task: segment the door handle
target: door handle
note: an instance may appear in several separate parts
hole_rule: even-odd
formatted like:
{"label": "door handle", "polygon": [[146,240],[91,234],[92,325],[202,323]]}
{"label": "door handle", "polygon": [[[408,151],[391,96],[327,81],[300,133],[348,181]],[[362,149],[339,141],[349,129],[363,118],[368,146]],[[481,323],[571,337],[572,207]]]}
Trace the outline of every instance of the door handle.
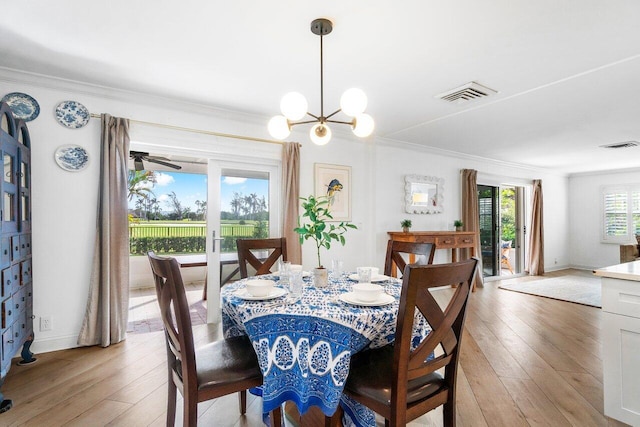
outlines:
{"label": "door handle", "polygon": [[216,251],[216,241],[221,241],[225,239],[223,238],[216,238],[216,232],[214,229],[212,232],[212,252],[215,253]]}

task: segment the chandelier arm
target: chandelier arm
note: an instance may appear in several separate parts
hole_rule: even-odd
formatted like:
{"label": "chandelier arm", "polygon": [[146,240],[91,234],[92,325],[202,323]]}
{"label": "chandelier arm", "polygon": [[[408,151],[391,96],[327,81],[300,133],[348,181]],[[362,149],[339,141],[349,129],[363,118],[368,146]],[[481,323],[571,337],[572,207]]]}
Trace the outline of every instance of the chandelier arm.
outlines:
{"label": "chandelier arm", "polygon": [[316,123],[320,121],[318,120],[307,120],[309,121],[291,122],[288,124],[291,126],[302,124]]}
{"label": "chandelier arm", "polygon": [[326,122],[342,124],[345,124],[353,126],[354,125],[354,121],[348,122],[344,121],[332,120],[326,120]]}
{"label": "chandelier arm", "polygon": [[343,110],[339,109],[337,110],[325,117],[325,119],[329,119],[330,118],[336,114],[342,111]]}
{"label": "chandelier arm", "polygon": [[312,117],[317,121],[322,121],[320,116],[317,116],[311,113],[307,112],[307,116],[308,115]]}

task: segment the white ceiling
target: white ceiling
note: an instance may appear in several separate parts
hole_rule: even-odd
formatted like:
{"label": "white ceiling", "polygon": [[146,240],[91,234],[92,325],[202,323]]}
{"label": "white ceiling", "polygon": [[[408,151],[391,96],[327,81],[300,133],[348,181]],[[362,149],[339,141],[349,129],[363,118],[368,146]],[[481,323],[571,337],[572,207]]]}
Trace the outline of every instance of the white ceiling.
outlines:
{"label": "white ceiling", "polygon": [[[4,2],[0,16],[0,66],[101,85],[170,97],[265,117],[265,136],[267,119],[278,113],[280,96],[295,89],[308,98],[311,112],[319,115],[319,37],[309,32],[310,21],[321,16],[334,21],[334,31],[324,38],[325,110],[336,110],[341,92],[352,86],[361,87],[369,97],[368,113],[376,120],[375,136],[567,173],[640,167],[640,147],[609,151],[598,146],[640,138],[640,3],[636,0],[466,0],[438,1],[326,0],[321,2],[285,1],[223,1],[113,0],[101,2],[36,0]],[[498,91],[495,96],[461,105],[447,103],[434,96],[473,80]]]}

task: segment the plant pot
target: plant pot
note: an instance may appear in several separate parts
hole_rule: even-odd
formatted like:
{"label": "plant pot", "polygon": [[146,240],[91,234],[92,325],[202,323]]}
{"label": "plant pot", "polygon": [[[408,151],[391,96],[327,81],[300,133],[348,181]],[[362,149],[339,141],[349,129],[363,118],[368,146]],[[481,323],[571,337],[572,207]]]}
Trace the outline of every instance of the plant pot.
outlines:
{"label": "plant pot", "polygon": [[404,233],[408,233],[410,229],[408,228],[410,227],[403,227],[402,229]]}
{"label": "plant pot", "polygon": [[455,231],[459,232],[462,231],[463,231],[463,227],[461,226],[457,226],[456,228],[455,226]]}
{"label": "plant pot", "polygon": [[328,271],[325,267],[321,267],[319,268],[314,268],[313,272],[314,286],[317,287],[326,287],[328,284]]}

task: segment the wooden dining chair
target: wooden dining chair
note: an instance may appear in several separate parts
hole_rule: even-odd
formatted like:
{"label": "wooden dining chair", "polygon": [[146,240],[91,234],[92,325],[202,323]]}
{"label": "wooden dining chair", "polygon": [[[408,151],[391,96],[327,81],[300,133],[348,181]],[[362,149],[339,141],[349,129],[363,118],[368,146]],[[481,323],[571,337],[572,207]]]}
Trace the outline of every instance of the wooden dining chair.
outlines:
{"label": "wooden dining chair", "polygon": [[[409,265],[405,267],[400,299],[395,342],[384,347],[357,353],[351,358],[350,371],[345,384],[344,393],[381,415],[385,418],[385,426],[401,426],[443,404],[444,426],[456,426],[456,376],[466,309],[471,287],[476,274],[477,260],[473,258],[458,263],[427,265]],[[420,311],[432,327],[432,331],[416,347],[412,335],[415,311]],[[445,310],[441,310],[429,289],[452,284],[458,284]],[[436,372],[444,367],[444,375]]]}
{"label": "wooden dining chair", "polygon": [[[148,255],[154,277],[161,318],[163,322],[166,341],[168,374],[168,402],[166,426],[174,426],[175,421],[177,389],[183,395],[183,426],[197,426],[197,403],[240,391],[240,414],[246,413],[246,389],[262,385],[263,378],[253,346],[247,336],[236,337],[208,342],[196,348],[194,343],[189,306],[177,261],[173,258],[158,257],[151,251]],[[281,409],[278,408],[271,413],[271,425],[281,426]]]}
{"label": "wooden dining chair", "polygon": [[[385,260],[384,274],[388,276],[399,277],[397,273],[398,271],[402,273],[407,265],[407,259],[404,257],[415,257],[416,255],[425,257],[425,260],[418,263],[425,264],[432,264],[435,253],[435,245],[427,243],[406,242],[393,240],[389,240],[388,242]],[[393,269],[395,264],[397,270]]]}
{"label": "wooden dining chair", "polygon": [[255,275],[259,275],[271,273],[271,269],[281,256],[283,261],[287,261],[287,253],[286,238],[268,238],[266,239],[238,239],[237,243],[238,259],[241,278],[245,278],[249,277],[247,264],[251,265],[255,270]]}

